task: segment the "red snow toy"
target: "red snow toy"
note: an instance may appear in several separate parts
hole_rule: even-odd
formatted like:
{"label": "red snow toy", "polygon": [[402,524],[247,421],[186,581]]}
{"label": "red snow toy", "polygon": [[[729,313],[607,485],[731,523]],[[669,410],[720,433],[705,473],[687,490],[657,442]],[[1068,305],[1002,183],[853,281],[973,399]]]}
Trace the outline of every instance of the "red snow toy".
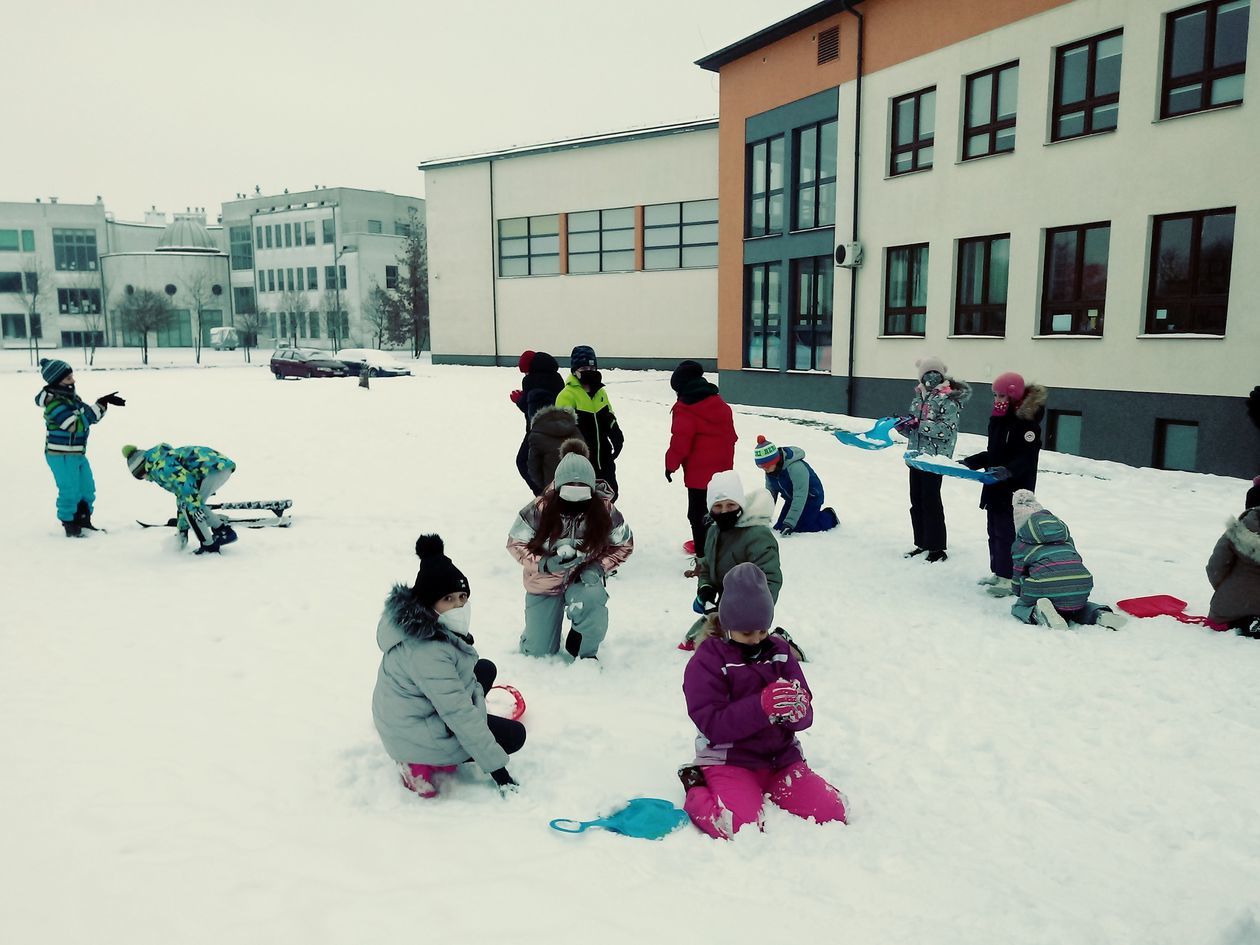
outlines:
{"label": "red snow toy", "polygon": [[1117,606],[1130,615],[1141,618],[1161,616],[1170,616],[1182,623],[1201,625],[1218,632],[1227,630],[1228,626],[1203,616],[1187,615],[1184,611],[1187,606],[1186,602],[1170,595],[1152,595],[1118,601]]}
{"label": "red snow toy", "polygon": [[[513,686],[496,683],[486,695],[487,711],[494,715],[518,721],[524,714],[526,709],[526,703],[521,693]],[[492,695],[497,689],[505,692],[505,696]]]}

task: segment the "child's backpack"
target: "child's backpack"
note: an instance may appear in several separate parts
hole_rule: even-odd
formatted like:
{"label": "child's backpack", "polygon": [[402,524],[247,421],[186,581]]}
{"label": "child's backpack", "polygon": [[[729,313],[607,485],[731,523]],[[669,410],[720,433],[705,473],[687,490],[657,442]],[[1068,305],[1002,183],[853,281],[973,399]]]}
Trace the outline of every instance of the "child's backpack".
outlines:
{"label": "child's backpack", "polygon": [[587,822],[580,822],[568,819],[551,820],[549,827],[565,833],[580,833],[591,827],[601,827],[612,832],[627,836],[655,840],[661,839],[688,821],[688,814],[664,799],[639,797],[631,800],[626,806],[606,817]]}

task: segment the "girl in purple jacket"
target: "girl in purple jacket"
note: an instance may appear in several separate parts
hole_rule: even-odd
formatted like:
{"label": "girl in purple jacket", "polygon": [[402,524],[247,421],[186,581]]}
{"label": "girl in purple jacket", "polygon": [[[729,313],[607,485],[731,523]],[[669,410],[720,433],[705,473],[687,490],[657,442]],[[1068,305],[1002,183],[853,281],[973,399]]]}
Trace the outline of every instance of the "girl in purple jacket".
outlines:
{"label": "girl in purple jacket", "polygon": [[718,633],[701,643],[685,669],[683,687],[688,713],[698,729],[696,760],[678,772],[687,791],[684,808],[695,825],[711,837],[729,839],[745,824],[754,823],[761,829],[765,794],[782,809],[819,823],[846,821],[844,796],[807,766],[796,733],[812,725],[811,693],[799,664],[785,640],[770,635],[774,606],[764,573],[753,563],[742,563],[727,572],[718,612]]}

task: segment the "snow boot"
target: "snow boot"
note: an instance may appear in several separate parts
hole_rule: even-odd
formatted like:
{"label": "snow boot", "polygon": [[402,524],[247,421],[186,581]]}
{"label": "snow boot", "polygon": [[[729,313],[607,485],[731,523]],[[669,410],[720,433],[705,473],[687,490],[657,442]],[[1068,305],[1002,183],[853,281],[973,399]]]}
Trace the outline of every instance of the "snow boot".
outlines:
{"label": "snow boot", "polygon": [[65,536],[69,538],[76,538],[83,537],[80,524],[76,521],[60,521],[65,531]]}
{"label": "snow boot", "polygon": [[199,548],[195,551],[195,555],[200,555],[212,553],[216,554],[220,553],[220,544],[216,541],[208,543],[202,543]]}
{"label": "snow boot", "polygon": [[100,530],[91,523],[91,513],[88,507],[86,500],[79,500],[73,522],[83,529],[94,531]]}
{"label": "snow boot", "polygon": [[981,586],[988,585],[996,585],[1001,579],[995,574],[990,574],[977,580],[976,584]]}
{"label": "snow boot", "polygon": [[821,510],[822,516],[829,517],[831,524],[827,526],[824,530],[828,530],[839,526],[840,522],[838,514],[832,507],[826,507]]}
{"label": "snow boot", "polygon": [[935,563],[948,560],[947,552],[943,550],[935,550],[929,552],[926,561],[929,563]]}
{"label": "snow boot", "polygon": [[1257,618],[1245,626],[1239,627],[1236,632],[1238,636],[1254,639],[1260,639],[1260,618]]}
{"label": "snow boot", "polygon": [[440,773],[453,773],[457,766],[451,765],[436,766],[431,765],[399,763],[398,767],[401,779],[405,787],[419,796],[426,799],[438,796],[438,789],[436,785],[436,775]]}
{"label": "snow boot", "polygon": [[1116,613],[1108,609],[1101,612],[1096,619],[1096,625],[1102,626],[1112,630],[1118,630],[1127,624],[1127,617],[1121,614]]}
{"label": "snow boot", "polygon": [[984,589],[988,595],[997,598],[1008,597],[1013,595],[1013,591],[1010,579],[998,577],[995,574],[993,582],[985,582],[988,586]]}
{"label": "snow boot", "polygon": [[567,635],[564,642],[564,649],[573,658],[577,660],[582,641],[582,634],[576,631],[570,630]]}
{"label": "snow boot", "polygon": [[909,559],[923,554],[927,552],[926,548],[916,547],[912,550],[904,553],[902,557]]}
{"label": "snow boot", "polygon": [[691,789],[707,785],[704,773],[703,768],[697,765],[687,765],[681,767],[677,770],[677,774],[684,788],[685,792],[689,792]]}
{"label": "snow boot", "polygon": [[772,635],[778,636],[787,642],[792,652],[798,661],[802,663],[809,661],[806,656],[787,631],[781,627],[775,627],[771,632]]}
{"label": "snow boot", "polygon": [[238,535],[230,524],[225,523],[214,529],[213,535],[216,543],[221,546],[233,543],[238,540]]}
{"label": "snow boot", "polygon": [[1067,630],[1067,622],[1063,617],[1054,607],[1052,602],[1046,598],[1040,598],[1035,602],[1034,613],[1037,624],[1056,630]]}

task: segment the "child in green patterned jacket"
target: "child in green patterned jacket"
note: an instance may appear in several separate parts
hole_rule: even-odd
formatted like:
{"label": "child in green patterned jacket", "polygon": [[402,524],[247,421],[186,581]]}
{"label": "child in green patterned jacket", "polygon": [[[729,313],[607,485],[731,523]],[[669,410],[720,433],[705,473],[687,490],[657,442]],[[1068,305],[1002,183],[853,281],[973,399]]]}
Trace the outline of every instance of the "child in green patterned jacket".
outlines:
{"label": "child in green patterned jacket", "polygon": [[132,475],[139,480],[148,479],[176,496],[181,538],[186,541],[188,530],[193,529],[201,544],[196,554],[219,552],[222,545],[231,544],[237,537],[235,531],[206,506],[207,500],[224,485],[237,467],[232,460],[209,447],[199,446],[172,447],[169,443],[161,443],[147,450],[141,450],[133,445],[124,446],[122,451]]}

